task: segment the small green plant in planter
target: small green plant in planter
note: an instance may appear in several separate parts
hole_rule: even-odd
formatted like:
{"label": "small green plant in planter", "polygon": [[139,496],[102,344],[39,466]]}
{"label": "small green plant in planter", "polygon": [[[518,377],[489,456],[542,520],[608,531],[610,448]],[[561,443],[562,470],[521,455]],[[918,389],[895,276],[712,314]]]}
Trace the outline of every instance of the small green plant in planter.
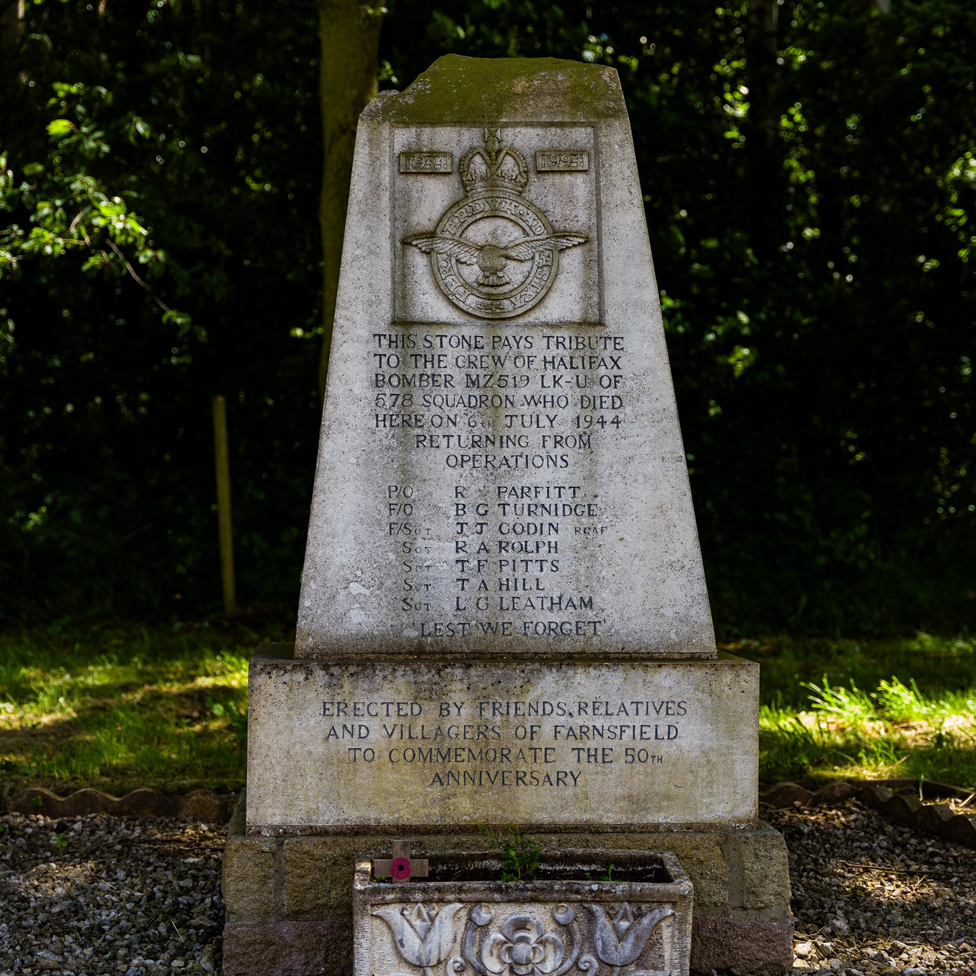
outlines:
{"label": "small green plant in planter", "polygon": [[542,848],[540,842],[526,838],[517,827],[509,825],[502,834],[485,827],[481,827],[482,832],[490,843],[501,851],[502,869],[501,881],[506,882],[536,880],[539,868]]}
{"label": "small green plant in planter", "polygon": [[613,864],[611,861],[608,866],[606,874],[597,878],[593,877],[592,873],[588,872],[586,875],[587,880],[595,880],[600,881],[613,882],[614,880],[612,876]]}

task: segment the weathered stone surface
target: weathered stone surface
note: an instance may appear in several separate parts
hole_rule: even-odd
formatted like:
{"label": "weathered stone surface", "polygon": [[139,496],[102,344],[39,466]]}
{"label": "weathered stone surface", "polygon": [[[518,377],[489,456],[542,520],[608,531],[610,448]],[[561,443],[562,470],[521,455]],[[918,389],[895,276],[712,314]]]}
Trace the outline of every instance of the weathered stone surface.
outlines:
{"label": "weathered stone surface", "polygon": [[742,866],[742,882],[741,905],[746,909],[775,908],[788,910],[790,899],[790,887],[788,853],[784,838],[777,831],[770,830],[744,833],[737,840],[741,847],[740,855],[737,860]]}
{"label": "weathered stone surface", "polygon": [[[284,839],[282,849],[283,861],[284,907],[290,918],[321,917],[335,911],[348,911],[352,894],[351,880],[355,853],[363,847],[364,838],[293,837]],[[389,843],[388,839],[375,837],[371,849],[380,849]]]}
{"label": "weathered stone surface", "polygon": [[[359,129],[295,649],[260,649],[251,664],[247,822],[235,821],[228,873],[228,973],[347,973],[351,958],[352,873],[356,850],[382,857],[393,837],[411,838],[417,858],[479,848],[478,826],[520,826],[546,847],[676,854],[692,880],[702,933],[699,957],[741,970],[778,968],[789,894],[785,857],[757,813],[758,665],[716,654],[628,119],[616,73],[601,67],[545,60],[481,61],[451,57],[438,62],[403,94],[383,94],[366,109]],[[381,972],[413,971],[387,953]],[[543,913],[539,898],[508,918]],[[645,971],[672,969],[659,959],[636,964]],[[411,931],[423,941],[430,912]]]}
{"label": "weathered stone surface", "polygon": [[[273,923],[229,923],[225,925],[223,938],[224,976],[353,976],[353,928],[351,918],[340,921],[281,921]],[[792,921],[771,921],[767,919],[696,918],[693,924],[689,971],[698,974],[734,969],[741,973],[789,973],[792,963]]]}
{"label": "weathered stone surface", "polygon": [[506,667],[479,663],[390,662],[354,664],[292,659],[259,652],[252,660],[249,680],[248,831],[294,833],[359,826],[425,829],[484,824],[604,826],[750,819],[757,814],[758,665],[728,656],[716,661],[580,663],[571,668],[547,662]]}
{"label": "weathered stone surface", "polygon": [[647,880],[592,880],[613,871],[606,854],[596,859],[591,852],[559,850],[542,853],[540,873],[553,873],[559,880],[512,883],[465,878],[465,867],[481,868],[482,856],[457,853],[451,859],[450,872],[460,880],[446,881],[373,883],[368,858],[358,863],[354,888],[354,976],[373,976],[377,972],[415,973],[424,976],[445,964],[445,971],[506,972],[563,973],[573,965],[592,973],[601,964],[614,967],[633,966],[635,971],[667,973],[682,976],[688,972],[692,917],[693,887],[673,855],[628,854],[629,868]]}
{"label": "weathered stone surface", "polygon": [[721,972],[732,968],[741,973],[759,973],[775,974],[791,972],[793,960],[793,922],[791,917],[780,921],[758,918],[703,917],[696,915],[693,921],[691,972],[706,974],[716,970]]}
{"label": "weathered stone surface", "polygon": [[[730,870],[737,865],[736,851],[728,858],[723,846],[728,836],[725,832],[702,832],[681,830],[673,832],[655,832],[631,837],[630,843],[639,843],[641,850],[660,853],[669,852],[675,854],[685,871],[693,879],[695,903],[699,908],[719,909],[728,908],[730,903]],[[602,849],[619,846],[616,837],[611,844],[605,836],[590,837],[595,848]]]}
{"label": "weathered stone surface", "polygon": [[281,893],[276,876],[279,841],[269,838],[257,838],[253,841],[239,836],[229,838],[225,848],[222,869],[222,889],[228,920],[233,921],[268,921],[277,918],[281,912]]}
{"label": "weathered stone surface", "polygon": [[[651,825],[640,831],[611,830],[540,832],[531,835],[546,848],[571,848],[593,850],[595,854],[639,850],[646,853],[673,853],[694,884],[696,906],[713,914],[767,906],[751,913],[779,920],[789,911],[789,884],[776,862],[777,853],[783,850],[782,836],[760,820],[747,823]],[[353,871],[357,853],[366,849],[381,857],[389,851],[390,834],[353,833],[283,838],[276,842],[275,894],[272,899],[281,918],[343,918],[351,909]],[[414,846],[414,856],[438,855],[483,846],[485,838],[477,831],[426,834]],[[241,858],[242,867],[249,859],[236,852],[249,847],[255,853],[270,849],[271,838],[246,835],[243,800],[229,828],[229,841],[235,845],[233,858]],[[244,918],[243,901],[235,897],[239,887],[225,883],[225,900],[234,918]],[[746,858],[760,857],[769,869],[765,872],[748,870]]]}
{"label": "weathered stone surface", "polygon": [[[703,829],[651,830],[645,833],[541,833],[532,835],[547,848],[567,847],[590,849],[603,854],[617,850],[633,850],[638,844],[645,853],[674,853],[694,882],[696,904],[710,910],[730,909],[730,867],[742,874],[742,848],[739,841],[757,832],[764,837],[779,835],[761,823],[744,830],[740,824],[733,828]],[[301,918],[320,918],[349,913],[352,894],[352,866],[357,852],[365,849],[380,853],[389,848],[389,836],[355,834],[285,838],[278,850],[283,863],[280,875],[282,917]],[[424,855],[445,853],[483,843],[484,838],[474,834],[448,835],[425,835],[422,844],[415,849]],[[788,907],[788,890],[785,902],[780,898],[782,887],[777,878],[767,878],[766,883],[776,888],[765,897],[767,904],[780,911]],[[267,838],[247,837],[247,844]],[[731,901],[739,905],[738,894]]]}
{"label": "weathered stone surface", "polygon": [[270,923],[252,923],[228,922],[223,928],[223,976],[352,976],[352,921],[278,921]]}
{"label": "weathered stone surface", "polygon": [[[759,820],[746,824],[650,826],[641,831],[541,832],[532,836],[546,848],[566,847],[592,850],[595,856],[614,861],[614,851],[673,852],[694,884],[695,918],[711,920],[693,939],[692,957],[725,959],[723,966],[734,964],[723,954],[721,931],[724,925],[741,945],[742,921],[756,927],[760,947],[766,946],[775,964],[783,922],[790,922],[789,894],[777,872],[753,872],[748,895],[740,879],[750,873],[743,860],[760,849],[775,849],[783,842],[780,834]],[[354,834],[291,838],[275,841],[274,893],[267,901],[274,906],[274,915],[246,916],[247,900],[241,896],[256,890],[256,886],[225,881],[224,894],[231,922],[226,935],[237,946],[258,946],[265,960],[272,959],[274,940],[285,931],[293,933],[281,942],[283,961],[294,960],[296,933],[313,933],[305,944],[314,948],[314,938],[321,937],[328,973],[345,971],[351,957],[353,872],[357,853],[367,849],[377,857],[389,852],[390,835],[358,833]],[[414,856],[433,857],[480,846],[485,840],[478,832],[427,834],[415,845]],[[231,858],[244,871],[248,863],[247,848],[260,857],[271,839],[245,835],[244,798],[229,826],[229,840],[234,843]],[[308,969],[290,972],[318,973],[321,957],[304,955]],[[230,960],[246,959],[246,949],[232,948]],[[323,924],[321,929],[295,927],[297,922]],[[768,907],[748,909],[744,903],[745,898]],[[774,971],[770,966],[760,965],[753,971]],[[277,928],[272,924],[285,922],[293,928]]]}
{"label": "weathered stone surface", "polygon": [[403,94],[382,94],[364,111],[358,131],[331,358],[297,629],[297,656],[396,654],[715,657],[715,646],[629,123],[615,70],[547,59],[479,60],[449,56],[438,61]]}

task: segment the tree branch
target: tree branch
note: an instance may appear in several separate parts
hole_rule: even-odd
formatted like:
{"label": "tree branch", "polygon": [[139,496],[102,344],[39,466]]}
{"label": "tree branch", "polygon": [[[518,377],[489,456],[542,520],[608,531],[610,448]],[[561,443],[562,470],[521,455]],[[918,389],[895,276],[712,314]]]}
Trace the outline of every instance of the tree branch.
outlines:
{"label": "tree branch", "polygon": [[[166,312],[170,312],[173,310],[162,301],[147,282],[140,277],[118,246],[109,238],[107,238],[107,243],[123,263],[131,277],[143,288],[145,289],[160,308]],[[85,234],[84,238],[89,247],[94,253],[98,253],[87,234]],[[71,226],[79,219],[76,217]]]}

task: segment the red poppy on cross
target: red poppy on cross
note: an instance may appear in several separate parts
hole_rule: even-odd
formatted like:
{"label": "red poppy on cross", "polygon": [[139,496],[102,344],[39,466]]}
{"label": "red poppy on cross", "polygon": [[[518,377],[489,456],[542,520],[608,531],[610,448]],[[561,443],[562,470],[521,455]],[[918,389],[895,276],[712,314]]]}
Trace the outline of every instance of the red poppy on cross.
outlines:
{"label": "red poppy on cross", "polygon": [[408,841],[398,840],[393,842],[393,859],[372,859],[373,878],[391,877],[396,880],[404,880],[414,877],[428,877],[428,859],[411,859],[411,846]]}

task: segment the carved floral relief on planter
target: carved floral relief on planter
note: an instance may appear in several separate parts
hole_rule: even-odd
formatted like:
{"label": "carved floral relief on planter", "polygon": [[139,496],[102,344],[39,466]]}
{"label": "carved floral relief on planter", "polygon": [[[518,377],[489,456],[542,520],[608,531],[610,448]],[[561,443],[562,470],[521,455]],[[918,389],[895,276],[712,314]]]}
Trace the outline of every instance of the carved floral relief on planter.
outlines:
{"label": "carved floral relief on planter", "polygon": [[416,904],[410,909],[380,908],[371,913],[381,918],[388,924],[393,933],[396,947],[403,961],[413,966],[423,968],[425,973],[448,958],[454,939],[453,919],[458,910],[464,907],[460,902],[443,906]]}
{"label": "carved floral relief on planter", "polygon": [[[520,913],[511,915],[498,926],[493,912],[485,906],[474,906],[470,911],[464,935],[463,956],[477,972],[486,976],[561,976],[576,962],[580,949],[579,931],[574,927],[570,928],[575,914],[570,906],[560,905],[551,910],[553,924],[548,928],[537,915],[532,913]],[[569,931],[559,931],[557,926],[565,926]],[[479,929],[481,933],[480,946],[478,941]]]}
{"label": "carved floral relief on planter", "polygon": [[489,881],[375,884],[362,884],[357,870],[356,903],[356,976],[620,976],[682,976],[688,972],[692,887],[672,855],[666,855],[670,879],[664,884],[563,881],[506,884]]}

